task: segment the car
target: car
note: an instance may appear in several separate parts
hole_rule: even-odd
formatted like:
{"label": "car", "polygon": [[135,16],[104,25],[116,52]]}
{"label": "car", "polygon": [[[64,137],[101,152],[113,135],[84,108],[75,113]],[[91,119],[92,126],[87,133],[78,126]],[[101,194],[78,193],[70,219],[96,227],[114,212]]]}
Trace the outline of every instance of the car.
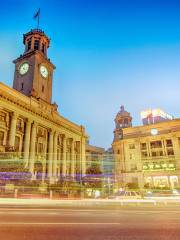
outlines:
{"label": "car", "polygon": [[147,191],[144,196],[146,198],[161,197],[180,197],[180,191],[175,189],[173,190],[167,190],[151,191]]}
{"label": "car", "polygon": [[109,199],[117,199],[115,200],[122,199],[141,199],[142,197],[140,192],[136,191],[122,191],[118,192],[114,195],[109,197]]}

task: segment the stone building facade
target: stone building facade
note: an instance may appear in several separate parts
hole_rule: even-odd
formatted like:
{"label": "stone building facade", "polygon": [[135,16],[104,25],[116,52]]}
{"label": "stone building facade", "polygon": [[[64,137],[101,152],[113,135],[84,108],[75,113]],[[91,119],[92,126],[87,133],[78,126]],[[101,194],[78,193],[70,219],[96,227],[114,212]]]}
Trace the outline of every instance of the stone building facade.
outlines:
{"label": "stone building facade", "polygon": [[121,110],[117,115],[115,120],[116,128],[114,132],[114,140],[112,145],[115,155],[116,164],[115,169],[116,184],[118,188],[126,186],[130,183],[137,184],[141,189],[145,186],[154,187],[166,187],[175,188],[180,186],[180,119],[175,119],[147,125],[132,127],[132,119],[129,113],[124,110],[122,107]]}
{"label": "stone building facade", "polygon": [[86,145],[86,164],[87,168],[92,167],[94,165],[100,166],[99,167],[100,169],[103,173],[103,163],[105,151],[105,149],[103,148],[91,145],[88,142]]}
{"label": "stone building facade", "polygon": [[59,114],[57,104],[51,102],[52,94],[53,71],[55,67],[50,61],[47,56],[47,51],[50,41],[43,31],[35,29],[24,35],[25,52],[20,57],[14,60],[15,66],[15,72],[14,76],[13,89],[0,82],[0,154],[8,157],[10,152],[16,159],[23,162],[23,166],[28,169],[32,174],[32,178],[36,179],[38,175],[43,180],[48,179],[52,182],[56,181],[62,177],[69,177],[76,179],[77,175],[85,176],[86,172],[85,144],[87,138],[84,127],[76,124],[70,121]]}

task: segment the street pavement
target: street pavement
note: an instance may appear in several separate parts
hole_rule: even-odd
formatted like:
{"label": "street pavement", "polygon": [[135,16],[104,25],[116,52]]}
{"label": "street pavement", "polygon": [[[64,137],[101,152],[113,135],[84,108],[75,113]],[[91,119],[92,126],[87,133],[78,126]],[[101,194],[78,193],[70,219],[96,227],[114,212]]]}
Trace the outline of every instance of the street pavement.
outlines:
{"label": "street pavement", "polygon": [[0,206],[0,239],[5,240],[47,240],[96,240],[162,240],[180,240],[180,206],[119,206],[112,207],[104,206],[100,208],[95,206],[89,208],[77,207],[57,207],[56,205],[49,207],[36,205],[30,206],[11,206],[11,207],[3,205],[4,206]]}

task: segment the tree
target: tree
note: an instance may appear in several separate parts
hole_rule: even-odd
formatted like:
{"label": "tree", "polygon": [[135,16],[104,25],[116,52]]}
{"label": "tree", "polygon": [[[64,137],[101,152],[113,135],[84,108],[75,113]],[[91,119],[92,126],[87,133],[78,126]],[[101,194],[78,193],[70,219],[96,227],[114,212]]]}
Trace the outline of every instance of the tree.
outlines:
{"label": "tree", "polygon": [[94,164],[92,165],[88,168],[86,172],[86,175],[83,179],[83,185],[85,186],[86,190],[89,189],[91,189],[91,195],[94,195],[94,193],[96,190],[100,190],[101,192],[102,188],[102,172],[99,165],[98,164]]}

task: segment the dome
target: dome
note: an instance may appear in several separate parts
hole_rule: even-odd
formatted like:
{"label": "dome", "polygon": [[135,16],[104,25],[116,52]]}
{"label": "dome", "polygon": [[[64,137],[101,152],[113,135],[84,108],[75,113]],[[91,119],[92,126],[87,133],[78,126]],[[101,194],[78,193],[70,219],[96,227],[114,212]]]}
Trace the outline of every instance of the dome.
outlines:
{"label": "dome", "polygon": [[131,117],[129,112],[126,111],[123,105],[120,107],[120,111],[117,113],[116,118],[123,117]]}

